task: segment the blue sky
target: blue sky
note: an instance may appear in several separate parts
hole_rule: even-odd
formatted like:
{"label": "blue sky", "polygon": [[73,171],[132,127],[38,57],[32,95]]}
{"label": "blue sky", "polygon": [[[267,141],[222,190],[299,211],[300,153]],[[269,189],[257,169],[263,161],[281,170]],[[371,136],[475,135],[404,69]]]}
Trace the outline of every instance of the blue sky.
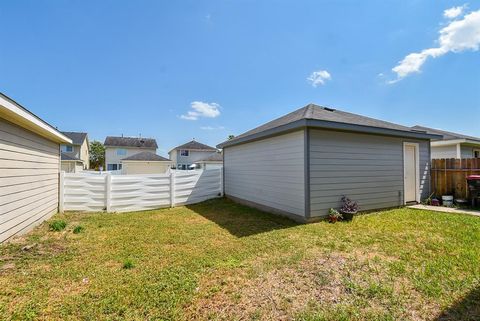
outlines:
{"label": "blue sky", "polygon": [[121,135],[155,137],[160,147],[158,152],[163,155],[171,148],[193,138],[211,145],[217,145],[230,134],[238,134],[303,106],[311,102],[406,125],[418,124],[480,136],[480,2],[446,1],[187,1],[19,1],[0,1],[0,90],[61,130],[88,132],[91,139],[103,140],[108,135]]}

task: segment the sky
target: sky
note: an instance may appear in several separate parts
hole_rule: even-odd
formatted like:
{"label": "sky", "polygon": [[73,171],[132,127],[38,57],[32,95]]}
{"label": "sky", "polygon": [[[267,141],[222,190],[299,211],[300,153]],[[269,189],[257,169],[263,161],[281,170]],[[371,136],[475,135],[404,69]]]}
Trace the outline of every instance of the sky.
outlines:
{"label": "sky", "polygon": [[480,1],[407,0],[391,1],[281,1],[237,0],[199,1],[134,1],[0,0],[0,91],[18,102],[60,130],[88,132],[90,140],[104,140],[107,135],[154,137],[159,145],[158,154],[165,155],[172,148],[193,139],[214,146],[232,134],[237,135],[308,104],[313,103],[409,126],[418,124],[480,137]]}

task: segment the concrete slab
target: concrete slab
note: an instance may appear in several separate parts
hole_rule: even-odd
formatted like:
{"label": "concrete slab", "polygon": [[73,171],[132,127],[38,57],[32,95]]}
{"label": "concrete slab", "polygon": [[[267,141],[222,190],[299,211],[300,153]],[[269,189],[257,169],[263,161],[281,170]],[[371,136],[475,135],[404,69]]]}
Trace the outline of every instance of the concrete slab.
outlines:
{"label": "concrete slab", "polygon": [[434,206],[418,204],[414,205],[408,206],[408,208],[424,210],[428,210],[433,211],[449,213],[466,214],[480,217],[480,211],[465,209],[452,208],[448,207],[438,206]]}

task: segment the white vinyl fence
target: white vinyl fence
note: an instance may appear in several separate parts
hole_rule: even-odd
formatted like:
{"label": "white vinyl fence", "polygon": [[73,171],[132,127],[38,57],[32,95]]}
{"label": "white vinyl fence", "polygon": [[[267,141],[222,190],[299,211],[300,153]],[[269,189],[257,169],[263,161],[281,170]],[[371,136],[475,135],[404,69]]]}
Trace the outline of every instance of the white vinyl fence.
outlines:
{"label": "white vinyl fence", "polygon": [[197,203],[223,195],[223,186],[222,169],[211,169],[207,170],[183,171],[170,171],[166,174],[146,175],[113,175],[108,172],[102,175],[95,175],[84,173],[61,173],[60,192],[60,211],[70,210],[96,212],[100,211],[115,212],[137,211]]}

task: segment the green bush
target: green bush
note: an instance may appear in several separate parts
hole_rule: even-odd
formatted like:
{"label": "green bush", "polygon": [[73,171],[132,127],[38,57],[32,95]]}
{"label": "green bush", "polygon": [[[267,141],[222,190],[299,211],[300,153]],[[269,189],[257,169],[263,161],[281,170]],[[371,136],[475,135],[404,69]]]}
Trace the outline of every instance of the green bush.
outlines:
{"label": "green bush", "polygon": [[134,264],[133,261],[132,261],[128,259],[124,261],[123,266],[124,269],[130,269],[134,268]]}
{"label": "green bush", "polygon": [[75,234],[82,233],[80,232],[84,231],[84,227],[79,225],[77,226],[73,229],[73,233]]}
{"label": "green bush", "polygon": [[52,231],[61,231],[65,229],[67,225],[67,223],[63,220],[56,220],[49,223],[49,229]]}

